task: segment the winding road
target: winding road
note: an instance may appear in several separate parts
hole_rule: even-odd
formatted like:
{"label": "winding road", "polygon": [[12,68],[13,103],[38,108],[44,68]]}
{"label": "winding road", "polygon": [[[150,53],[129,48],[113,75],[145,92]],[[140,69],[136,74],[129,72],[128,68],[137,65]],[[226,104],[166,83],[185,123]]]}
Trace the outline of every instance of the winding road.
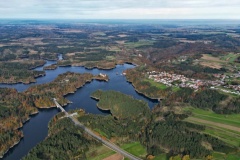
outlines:
{"label": "winding road", "polygon": [[64,108],[59,104],[55,98],[53,98],[54,102],[58,109],[59,108],[63,113],[64,111],[65,115],[73,121],[75,125],[81,127],[87,134],[91,136],[95,139],[99,141],[106,146],[115,151],[132,160],[141,160],[141,159],[127,152],[119,147],[113,143],[106,139],[102,139],[101,137],[97,135],[89,129],[88,128],[83,125],[85,124],[80,123],[76,118],[68,114],[68,112],[66,112]]}

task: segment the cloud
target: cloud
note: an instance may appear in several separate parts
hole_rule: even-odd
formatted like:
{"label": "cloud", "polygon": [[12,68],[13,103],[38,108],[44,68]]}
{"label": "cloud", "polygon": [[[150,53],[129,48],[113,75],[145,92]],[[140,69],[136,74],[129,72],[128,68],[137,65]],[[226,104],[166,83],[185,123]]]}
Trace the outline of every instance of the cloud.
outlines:
{"label": "cloud", "polygon": [[232,0],[228,1],[224,0],[157,0],[60,0],[9,0],[5,1],[1,0],[0,3],[0,18],[101,18],[142,18],[159,18],[157,19],[166,18],[182,18],[180,19],[189,18],[238,18],[237,14],[240,15],[240,0]]}

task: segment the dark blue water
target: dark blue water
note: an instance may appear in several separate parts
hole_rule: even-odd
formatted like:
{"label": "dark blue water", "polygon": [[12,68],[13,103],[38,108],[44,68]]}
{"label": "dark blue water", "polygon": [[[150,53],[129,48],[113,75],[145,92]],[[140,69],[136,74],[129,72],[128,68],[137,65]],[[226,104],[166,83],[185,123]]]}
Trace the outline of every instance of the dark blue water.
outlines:
{"label": "dark blue water", "polygon": [[[90,83],[88,83],[84,86],[76,91],[74,94],[70,94],[65,97],[73,102],[65,107],[67,111],[72,109],[83,108],[86,112],[96,114],[107,114],[100,111],[96,106],[97,102],[90,97],[91,93],[99,89],[106,90],[115,90],[132,96],[137,99],[143,100],[147,102],[150,108],[157,104],[157,100],[151,100],[146,97],[141,95],[136,92],[131,84],[127,82],[125,76],[121,75],[123,71],[130,68],[134,68],[134,66],[129,64],[125,64],[123,65],[117,65],[115,69],[109,70],[103,70],[95,69],[89,70],[82,67],[59,67],[55,70],[46,71],[46,76],[37,78],[37,82],[28,85],[20,84],[8,85],[4,84],[0,84],[0,87],[7,87],[16,88],[20,92],[24,91],[31,86],[39,84],[47,83],[52,81],[60,74],[64,73],[68,71],[79,73],[83,73],[87,72],[95,75],[101,73],[107,74],[110,79],[108,82],[102,82],[94,80]],[[40,142],[44,140],[47,136],[48,130],[48,123],[54,115],[56,115],[59,111],[55,108],[51,109],[41,109],[38,114],[31,117],[30,121],[25,123],[22,129],[24,137],[19,144],[14,147],[4,156],[3,160],[16,160],[20,159],[24,156],[35,146]],[[46,66],[55,63],[54,61],[47,61]],[[43,67],[39,67],[34,70],[42,70]]]}

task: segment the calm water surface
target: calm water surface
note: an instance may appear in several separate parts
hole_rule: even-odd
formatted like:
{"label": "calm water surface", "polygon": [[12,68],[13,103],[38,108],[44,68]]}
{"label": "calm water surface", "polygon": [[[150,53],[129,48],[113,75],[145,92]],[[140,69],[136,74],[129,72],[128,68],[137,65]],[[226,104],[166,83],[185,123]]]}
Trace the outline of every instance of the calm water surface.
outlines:
{"label": "calm water surface", "polygon": [[[115,69],[109,70],[103,70],[95,69],[89,70],[82,67],[59,67],[55,70],[46,71],[46,76],[37,78],[37,82],[28,85],[20,84],[9,85],[5,84],[0,84],[0,87],[16,88],[20,92],[24,91],[34,85],[47,83],[52,81],[60,74],[67,72],[67,71],[79,73],[91,73],[95,75],[101,73],[107,74],[110,79],[108,82],[102,82],[94,80],[90,83],[88,83],[84,86],[76,91],[74,94],[70,94],[65,97],[73,102],[65,107],[67,111],[72,109],[83,108],[87,113],[100,114],[107,114],[100,111],[96,106],[97,102],[90,97],[91,93],[99,89],[106,90],[115,90],[132,96],[137,99],[143,100],[147,102],[150,108],[157,104],[157,100],[151,100],[144,96],[137,93],[131,84],[127,82],[125,76],[121,75],[123,71],[130,68],[134,68],[134,66],[129,64],[122,65],[117,65]],[[18,160],[25,156],[30,150],[40,142],[44,140],[47,136],[48,130],[48,123],[51,119],[55,115],[59,112],[55,107],[51,109],[43,109],[39,110],[39,113],[31,117],[30,121],[26,122],[21,130],[23,131],[24,137],[20,142],[20,143],[11,149],[9,151],[3,158],[5,160]],[[55,61],[48,61],[44,66],[50,65],[56,63]],[[44,67],[39,67],[34,70],[42,70]]]}

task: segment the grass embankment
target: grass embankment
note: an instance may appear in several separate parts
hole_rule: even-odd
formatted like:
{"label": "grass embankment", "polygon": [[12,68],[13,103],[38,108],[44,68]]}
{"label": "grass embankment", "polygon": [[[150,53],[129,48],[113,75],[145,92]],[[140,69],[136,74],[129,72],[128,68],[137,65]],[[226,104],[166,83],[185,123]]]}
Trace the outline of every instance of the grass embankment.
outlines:
{"label": "grass embankment", "polygon": [[146,148],[139,143],[141,142],[131,142],[133,143],[129,143],[121,145],[121,148],[135,156],[142,158],[145,158],[147,154]]}
{"label": "grass embankment", "polygon": [[192,123],[201,124],[205,125],[206,127],[204,133],[206,133],[219,138],[229,144],[234,146],[239,147],[240,141],[240,114],[223,115],[217,114],[210,110],[204,110],[196,108],[191,107],[187,107],[183,109],[186,111],[191,111],[192,115],[188,118],[185,120]]}
{"label": "grass embankment", "polygon": [[165,84],[156,82],[154,80],[150,79],[145,79],[144,81],[148,82],[153,86],[157,87],[159,89],[164,90],[168,88]]}
{"label": "grass embankment", "polygon": [[[150,83],[152,87],[153,86],[154,86],[161,90],[167,90],[165,89],[170,88],[164,84],[159,82],[155,82],[154,80],[150,79],[146,78],[148,79],[143,80]],[[171,86],[171,90],[174,92],[178,92],[176,91],[180,90],[180,88],[175,86],[173,86],[172,88]]]}

